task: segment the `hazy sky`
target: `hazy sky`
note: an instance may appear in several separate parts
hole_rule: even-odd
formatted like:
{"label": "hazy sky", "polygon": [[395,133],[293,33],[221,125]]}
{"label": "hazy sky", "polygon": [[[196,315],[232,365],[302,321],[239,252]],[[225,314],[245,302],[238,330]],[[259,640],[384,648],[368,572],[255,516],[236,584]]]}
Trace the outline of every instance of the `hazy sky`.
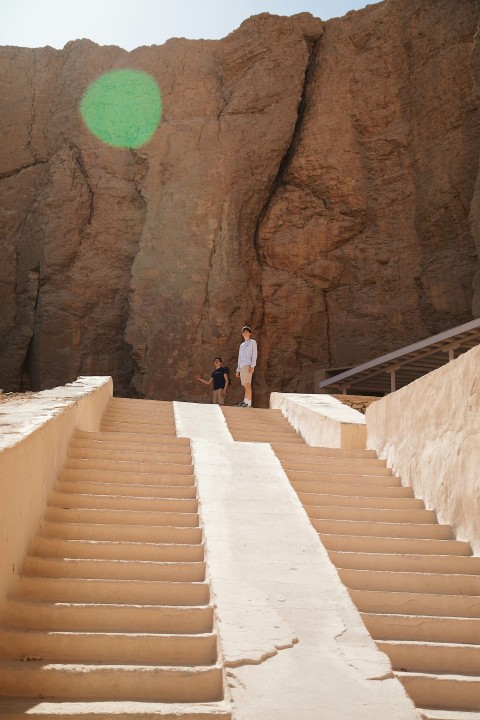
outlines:
{"label": "hazy sky", "polygon": [[369,3],[364,0],[0,0],[0,45],[11,45],[33,47],[48,45],[61,49],[68,41],[80,38],[88,38],[100,44],[114,44],[129,50],[142,45],[161,44],[171,37],[203,38],[212,39],[224,37],[249,16],[263,12],[286,15],[307,11],[324,20],[344,15],[347,11],[363,8]]}

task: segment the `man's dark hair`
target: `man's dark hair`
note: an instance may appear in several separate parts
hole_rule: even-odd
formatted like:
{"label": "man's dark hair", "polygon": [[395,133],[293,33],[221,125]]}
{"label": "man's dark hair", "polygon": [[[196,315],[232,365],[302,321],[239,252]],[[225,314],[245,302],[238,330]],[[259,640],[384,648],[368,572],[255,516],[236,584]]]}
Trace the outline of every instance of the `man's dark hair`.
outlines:
{"label": "man's dark hair", "polygon": [[222,358],[218,357],[214,357],[214,361],[219,360],[217,361],[223,362]]}

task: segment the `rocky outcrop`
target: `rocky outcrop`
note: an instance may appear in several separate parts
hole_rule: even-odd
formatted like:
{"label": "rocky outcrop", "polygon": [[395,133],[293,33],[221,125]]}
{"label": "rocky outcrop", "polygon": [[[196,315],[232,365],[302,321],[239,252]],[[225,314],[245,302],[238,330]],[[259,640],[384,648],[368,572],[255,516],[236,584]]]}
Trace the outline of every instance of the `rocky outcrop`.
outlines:
{"label": "rocky outcrop", "polygon": [[[0,48],[1,97],[0,214],[2,246],[0,269],[0,386],[6,390],[39,389],[70,381],[80,374],[112,374],[117,393],[168,399],[204,399],[204,389],[192,379],[196,372],[209,370],[213,355],[220,354],[234,370],[241,326],[251,322],[260,350],[256,382],[257,403],[265,403],[269,390],[312,391],[314,368],[357,363],[465,321],[480,312],[477,250],[480,204],[477,184],[479,149],[477,24],[480,16],[477,0],[389,0],[326,23],[305,14],[286,19],[268,15],[253,17],[221,42],[176,40],[130,52],[79,40],[61,50]],[[110,148],[88,133],[77,109],[91,80],[109,69],[135,67],[153,75],[163,96],[163,119],[151,142],[136,150]]]}

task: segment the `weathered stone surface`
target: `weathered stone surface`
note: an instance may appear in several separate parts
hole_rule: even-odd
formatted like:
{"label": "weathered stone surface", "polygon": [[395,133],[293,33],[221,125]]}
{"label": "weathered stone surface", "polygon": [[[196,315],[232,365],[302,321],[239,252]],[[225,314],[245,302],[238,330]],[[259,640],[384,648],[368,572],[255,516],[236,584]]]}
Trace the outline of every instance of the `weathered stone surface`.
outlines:
{"label": "weathered stone surface", "polygon": [[[479,149],[477,24],[480,13],[476,0],[387,0],[326,24],[306,14],[288,18],[258,15],[222,41],[169,40],[165,45],[139,48],[131,53],[82,40],[69,43],[63,50],[0,48],[0,225],[0,384],[5,390],[38,389],[70,381],[80,374],[113,374],[116,392],[168,399],[204,399],[204,390],[192,377],[208,370],[216,353],[234,370],[242,323],[251,322],[261,355],[255,379],[257,402],[265,403],[269,390],[312,391],[314,367],[357,363],[472,318],[480,309],[474,296],[480,204],[477,180]],[[156,77],[163,95],[164,119],[152,140],[139,150],[109,148],[88,133],[77,110],[83,93],[97,75],[119,66],[142,69]]]}
{"label": "weathered stone surface", "polygon": [[375,450],[380,458],[385,459],[395,474],[401,476],[404,485],[413,487],[415,496],[423,498],[427,507],[435,508],[440,523],[452,525],[457,539],[470,541],[475,556],[480,553],[480,516],[479,512],[480,480],[478,469],[480,461],[480,430],[478,420],[480,412],[480,345],[465,353],[455,360],[419,379],[414,383],[371,404],[366,412],[368,448]]}

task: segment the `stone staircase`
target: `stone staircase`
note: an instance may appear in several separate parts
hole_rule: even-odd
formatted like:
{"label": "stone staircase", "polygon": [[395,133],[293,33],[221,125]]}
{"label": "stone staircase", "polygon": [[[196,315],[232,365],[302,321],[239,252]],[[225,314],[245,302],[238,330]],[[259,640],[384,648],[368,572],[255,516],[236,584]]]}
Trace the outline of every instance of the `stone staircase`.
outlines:
{"label": "stone staircase", "polygon": [[100,433],[77,431],[70,445],[68,462],[51,495],[43,521],[0,623],[0,717],[111,718],[161,718],[165,720],[228,720],[232,717],[223,699],[223,670],[218,657],[213,608],[210,601],[189,440],[176,438],[172,404],[164,402],[112,399],[103,417]]}
{"label": "stone staircase", "polygon": [[244,408],[221,406],[230,433],[235,441],[296,444],[305,445],[303,438],[294,429],[280,410],[253,408]]}
{"label": "stone staircase", "polygon": [[373,451],[315,448],[306,446],[279,411],[236,408],[224,408],[223,412],[234,440],[270,442],[320,538],[378,647],[389,656],[394,672],[426,720],[480,720],[480,557],[472,557],[469,543],[456,541],[450,526],[439,524],[433,511],[426,510],[423,501],[414,497],[412,489],[403,486]]}

